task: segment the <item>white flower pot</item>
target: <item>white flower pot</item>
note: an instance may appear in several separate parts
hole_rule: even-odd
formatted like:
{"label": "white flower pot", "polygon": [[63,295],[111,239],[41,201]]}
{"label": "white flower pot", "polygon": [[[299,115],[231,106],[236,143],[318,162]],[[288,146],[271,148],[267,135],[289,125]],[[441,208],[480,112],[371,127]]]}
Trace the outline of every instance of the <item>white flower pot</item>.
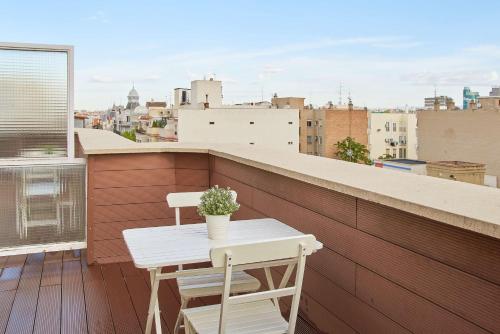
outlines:
{"label": "white flower pot", "polygon": [[230,215],[206,215],[206,220],[208,232],[208,237],[213,240],[219,240],[226,239],[227,235],[228,227],[229,227]]}

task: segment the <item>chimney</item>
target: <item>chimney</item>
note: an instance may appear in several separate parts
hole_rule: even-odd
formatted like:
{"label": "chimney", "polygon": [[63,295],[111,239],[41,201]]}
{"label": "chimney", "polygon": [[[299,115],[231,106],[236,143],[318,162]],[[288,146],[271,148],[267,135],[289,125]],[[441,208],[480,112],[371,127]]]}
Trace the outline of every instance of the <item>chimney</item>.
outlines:
{"label": "chimney", "polygon": [[446,104],[447,110],[454,110],[455,108],[455,104],[453,100],[454,99],[448,98],[446,100]]}
{"label": "chimney", "polygon": [[204,104],[204,109],[208,109],[209,108],[208,95],[208,94],[205,95],[206,99],[206,100]]}
{"label": "chimney", "polygon": [[475,100],[471,100],[469,103],[468,107],[470,107],[467,109],[471,110],[473,110],[477,109],[477,104]]}
{"label": "chimney", "polygon": [[436,96],[434,99],[434,111],[439,111],[440,109],[440,105],[439,98]]}

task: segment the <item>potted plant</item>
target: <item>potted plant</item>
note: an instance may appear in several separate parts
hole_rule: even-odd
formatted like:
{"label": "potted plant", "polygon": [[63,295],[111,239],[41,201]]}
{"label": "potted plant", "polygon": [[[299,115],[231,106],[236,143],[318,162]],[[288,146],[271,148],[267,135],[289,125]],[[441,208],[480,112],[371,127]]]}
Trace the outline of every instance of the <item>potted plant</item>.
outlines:
{"label": "potted plant", "polygon": [[209,238],[215,240],[225,239],[227,235],[227,231],[230,219],[230,215],[239,209],[239,205],[235,200],[235,192],[228,188],[220,188],[216,185],[205,192],[201,197],[201,201],[198,207],[198,214],[201,216],[205,216],[207,225]]}

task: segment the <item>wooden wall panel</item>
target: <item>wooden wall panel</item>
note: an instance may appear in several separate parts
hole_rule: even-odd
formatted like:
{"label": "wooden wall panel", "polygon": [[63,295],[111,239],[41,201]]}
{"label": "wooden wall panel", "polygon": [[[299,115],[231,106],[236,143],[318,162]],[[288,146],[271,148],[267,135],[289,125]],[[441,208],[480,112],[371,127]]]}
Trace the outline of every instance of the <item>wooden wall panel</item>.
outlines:
{"label": "wooden wall panel", "polygon": [[348,195],[333,191],[303,182],[298,182],[287,177],[272,173],[248,166],[242,165],[235,162],[220,158],[215,158],[214,167],[213,172],[229,177],[253,187],[300,205],[334,219],[354,227],[356,223],[356,198]]}
{"label": "wooden wall panel", "polygon": [[[280,181],[281,176],[223,159],[215,157],[211,159],[211,183],[230,186],[243,194],[239,199],[245,204],[245,208],[279,220],[306,233],[314,233],[326,248],[308,259],[305,293],[350,326],[360,332],[378,332],[374,328],[362,326],[369,318],[360,321],[352,315],[361,312],[357,303],[373,307],[406,329],[415,332],[452,332],[457,328],[456,332],[500,332],[500,292],[498,268],[500,261],[500,241],[366,201],[354,199],[354,208],[348,200],[341,211],[322,210],[318,207],[332,205],[329,201],[332,194],[295,180]],[[352,312],[343,313],[323,298],[334,290],[333,285],[353,297],[343,299],[340,292],[334,298],[345,308],[353,307]],[[427,319],[436,319],[447,323],[436,325]],[[301,193],[295,194],[293,189],[300,189]],[[311,277],[318,282],[311,284]],[[419,321],[423,317],[428,321]],[[339,262],[334,264],[334,257]]]}
{"label": "wooden wall panel", "polygon": [[208,154],[184,153],[175,153],[175,169],[198,169],[209,170],[209,159]]}
{"label": "wooden wall panel", "polygon": [[488,332],[477,326],[425,299],[360,266],[357,269],[356,291],[359,298],[393,319],[397,319],[407,328],[416,333],[428,333],[432,332],[462,334],[469,334],[478,333],[485,334]]}
{"label": "wooden wall panel", "polygon": [[155,169],[153,170],[133,170],[111,171],[101,171],[95,172],[94,179],[95,177],[95,187],[98,188],[125,187],[138,187],[147,186],[170,185],[175,185],[175,169]]}
{"label": "wooden wall panel", "polygon": [[164,203],[151,203],[129,204],[121,205],[99,206],[95,206],[94,223],[108,223],[132,220],[151,219],[168,218],[176,216],[173,209],[167,209],[167,205]]}
{"label": "wooden wall panel", "polygon": [[156,185],[154,186],[133,187],[117,188],[110,188],[94,189],[94,197],[97,205],[130,204],[165,202],[166,198],[166,194],[176,191],[176,185],[170,185],[164,186],[160,185]]}
{"label": "wooden wall panel", "polygon": [[474,233],[465,231],[459,228],[447,225],[395,209],[360,200],[358,212],[358,228],[371,234],[396,244],[464,271],[483,278],[499,285],[500,283],[500,240]]}
{"label": "wooden wall panel", "polygon": [[121,170],[138,170],[161,169],[170,169],[175,168],[175,155],[160,153],[143,153],[139,154],[118,154],[100,155],[96,156],[96,163],[95,170],[98,171]]}
{"label": "wooden wall panel", "polygon": [[[209,161],[207,154],[178,153],[140,153],[142,154],[98,155],[89,157],[89,184],[88,194],[89,198],[88,241],[88,262],[108,263],[126,261],[130,261],[130,257],[123,241],[122,230],[132,228],[171,225],[175,223],[173,209],[169,209],[166,200],[166,195],[171,192],[184,191],[202,191],[207,189],[209,184],[209,175],[208,171]],[[195,223],[203,221],[198,215],[195,208],[181,209],[181,219],[183,223]]]}

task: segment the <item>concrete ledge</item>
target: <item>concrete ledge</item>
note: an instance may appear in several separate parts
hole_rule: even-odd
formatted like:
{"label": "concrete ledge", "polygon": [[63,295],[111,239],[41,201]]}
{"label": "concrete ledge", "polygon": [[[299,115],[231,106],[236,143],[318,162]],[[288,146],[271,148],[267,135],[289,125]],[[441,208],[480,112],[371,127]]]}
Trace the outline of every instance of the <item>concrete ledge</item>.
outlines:
{"label": "concrete ledge", "polygon": [[79,129],[78,133],[84,154],[108,154],[158,152],[180,152],[207,153],[315,185],[398,209],[451,225],[495,238],[500,239],[500,190],[486,187],[425,176],[397,172],[325,158],[281,151],[263,149],[255,147],[232,145],[211,145],[199,143],[136,143],[110,132],[99,130]]}

